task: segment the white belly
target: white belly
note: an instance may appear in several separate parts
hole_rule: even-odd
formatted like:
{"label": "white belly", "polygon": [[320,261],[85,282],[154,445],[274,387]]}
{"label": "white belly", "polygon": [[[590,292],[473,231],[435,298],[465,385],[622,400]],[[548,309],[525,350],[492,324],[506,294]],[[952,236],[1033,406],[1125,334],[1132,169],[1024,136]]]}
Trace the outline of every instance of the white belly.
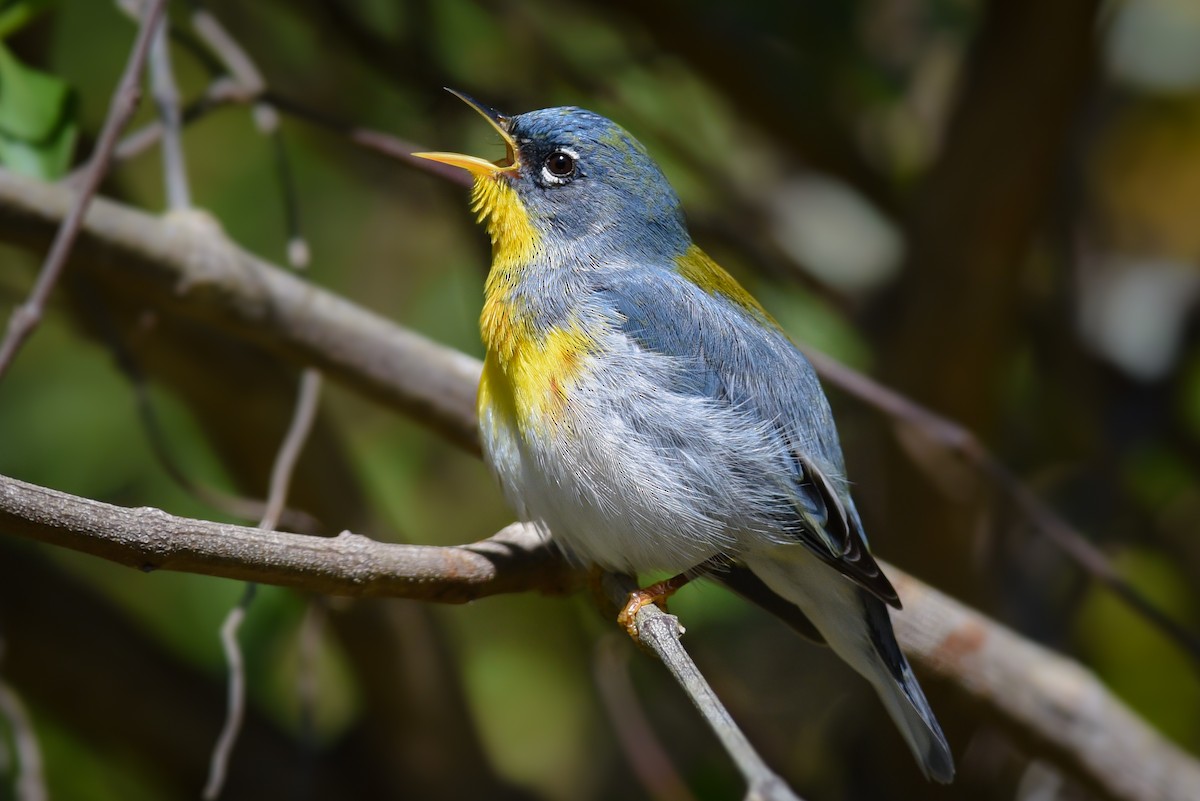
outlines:
{"label": "white belly", "polygon": [[480,422],[484,454],[511,505],[521,518],[543,526],[574,560],[632,573],[649,570],[683,571],[719,554],[736,555],[752,540],[784,538],[758,515],[770,494],[771,511],[778,511],[779,487],[770,476],[781,472],[765,446],[765,432],[709,399],[665,394],[656,387],[653,370],[627,371],[609,381],[597,380],[604,367],[595,365],[570,395],[565,412],[554,420],[518,420],[481,401]]}

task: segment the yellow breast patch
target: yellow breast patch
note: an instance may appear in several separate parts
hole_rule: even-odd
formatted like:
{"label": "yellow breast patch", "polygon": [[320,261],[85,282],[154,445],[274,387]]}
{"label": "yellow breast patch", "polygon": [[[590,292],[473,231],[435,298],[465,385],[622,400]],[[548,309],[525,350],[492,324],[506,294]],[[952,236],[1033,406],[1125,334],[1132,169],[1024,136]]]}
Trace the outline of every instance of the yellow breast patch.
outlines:
{"label": "yellow breast patch", "polygon": [[514,421],[520,430],[536,432],[547,427],[563,425],[565,420],[564,414],[569,397],[585,367],[587,356],[592,347],[592,339],[576,325],[553,329],[544,337],[532,336],[528,326],[517,321],[510,329],[519,333],[507,342],[504,350],[488,348],[479,390],[478,403],[481,414],[487,409],[507,420]]}
{"label": "yellow breast patch", "polygon": [[493,263],[485,285],[485,301],[481,316],[481,333],[487,352],[478,398],[479,410],[487,409],[525,430],[530,426],[561,425],[568,395],[580,375],[593,339],[576,323],[539,333],[514,292],[528,266],[540,257],[541,240],[516,192],[504,176],[483,176],[476,179],[472,205],[486,225],[493,244]]}

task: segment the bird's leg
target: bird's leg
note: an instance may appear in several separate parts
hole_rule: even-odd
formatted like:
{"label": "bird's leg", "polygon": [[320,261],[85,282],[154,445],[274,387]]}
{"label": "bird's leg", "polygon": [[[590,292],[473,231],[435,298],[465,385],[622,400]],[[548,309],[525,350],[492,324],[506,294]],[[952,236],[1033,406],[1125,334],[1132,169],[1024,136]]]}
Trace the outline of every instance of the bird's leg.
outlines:
{"label": "bird's leg", "polygon": [[624,627],[629,635],[636,641],[638,637],[638,632],[636,620],[637,613],[645,606],[652,604],[658,604],[665,612],[667,599],[691,580],[693,576],[691,573],[685,572],[635,591],[629,594],[627,601],[617,618],[618,624]]}

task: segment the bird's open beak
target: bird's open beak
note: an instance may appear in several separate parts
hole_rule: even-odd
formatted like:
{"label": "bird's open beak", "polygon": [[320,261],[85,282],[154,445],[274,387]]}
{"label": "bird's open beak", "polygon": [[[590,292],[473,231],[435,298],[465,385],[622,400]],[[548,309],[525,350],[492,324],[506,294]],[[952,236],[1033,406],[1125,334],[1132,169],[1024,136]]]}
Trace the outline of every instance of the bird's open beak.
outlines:
{"label": "bird's open beak", "polygon": [[466,170],[476,177],[492,176],[515,171],[519,166],[516,143],[508,131],[510,118],[483,104],[463,93],[447,88],[447,90],[462,100],[483,116],[502,137],[508,150],[504,161],[490,162],[480,157],[456,153],[436,152],[413,152],[413,156],[439,162]]}

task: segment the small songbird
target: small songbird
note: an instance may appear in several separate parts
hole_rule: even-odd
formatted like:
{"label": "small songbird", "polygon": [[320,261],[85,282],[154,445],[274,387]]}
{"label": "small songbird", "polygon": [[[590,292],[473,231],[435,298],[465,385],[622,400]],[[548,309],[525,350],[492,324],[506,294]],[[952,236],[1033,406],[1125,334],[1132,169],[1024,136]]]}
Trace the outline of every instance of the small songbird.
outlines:
{"label": "small songbird", "polygon": [[835,652],[873,685],[929,779],[949,783],[955,771],[947,742],[894,636],[886,605],[901,608],[896,592],[872,556],[846,480],[842,452],[828,403],[810,363],[758,302],[690,239],[678,197],[647,150],[625,130],[602,116],[573,106],[543,109],[509,117],[455,92],[489,121],[507,144],[507,157],[497,162],[451,152],[414,154],[465,169],[474,177],[473,206],[491,236],[493,256],[480,323],[486,356],[477,400],[484,457],[518,515],[544,528],[573,560],[616,572],[669,571],[682,574],[632,597],[625,620],[642,604],[665,597],[692,575],[742,571],[796,608]]}

